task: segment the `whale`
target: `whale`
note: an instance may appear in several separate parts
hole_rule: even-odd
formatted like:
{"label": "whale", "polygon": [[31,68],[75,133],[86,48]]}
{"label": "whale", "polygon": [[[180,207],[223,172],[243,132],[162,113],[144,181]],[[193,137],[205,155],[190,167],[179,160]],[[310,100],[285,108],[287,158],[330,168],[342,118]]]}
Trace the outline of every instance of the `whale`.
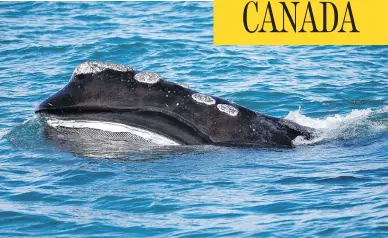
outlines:
{"label": "whale", "polygon": [[91,132],[110,133],[110,135],[122,135],[141,145],[166,145],[170,146],[183,145],[206,145],[246,147],[294,147],[293,141],[298,137],[308,140],[313,138],[314,130],[285,119],[270,116],[254,111],[230,101],[193,90],[185,83],[177,83],[168,81],[156,73],[144,71],[135,70],[129,66],[106,62],[84,62],[76,67],[68,83],[61,89],[43,101],[36,107],[35,112],[39,117],[45,118],[48,127],[60,129],[66,128],[73,130],[82,129]]}

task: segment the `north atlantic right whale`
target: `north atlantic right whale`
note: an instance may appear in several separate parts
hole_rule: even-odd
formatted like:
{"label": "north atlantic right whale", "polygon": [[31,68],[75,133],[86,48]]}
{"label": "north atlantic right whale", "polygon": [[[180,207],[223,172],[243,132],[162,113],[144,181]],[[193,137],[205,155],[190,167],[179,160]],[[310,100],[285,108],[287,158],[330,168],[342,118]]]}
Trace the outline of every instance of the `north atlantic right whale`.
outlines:
{"label": "north atlantic right whale", "polygon": [[293,147],[293,141],[297,136],[309,140],[313,134],[313,129],[302,126],[289,120],[268,116],[220,98],[206,95],[190,89],[187,85],[169,82],[153,72],[135,71],[130,67],[113,63],[97,62],[86,62],[79,65],[74,71],[69,82],[65,87],[42,102],[36,109],[35,113],[50,120],[49,126],[60,128],[88,128],[119,133],[128,133],[136,140],[141,142],[159,145],[196,145],[205,144],[229,146],[272,147]]}

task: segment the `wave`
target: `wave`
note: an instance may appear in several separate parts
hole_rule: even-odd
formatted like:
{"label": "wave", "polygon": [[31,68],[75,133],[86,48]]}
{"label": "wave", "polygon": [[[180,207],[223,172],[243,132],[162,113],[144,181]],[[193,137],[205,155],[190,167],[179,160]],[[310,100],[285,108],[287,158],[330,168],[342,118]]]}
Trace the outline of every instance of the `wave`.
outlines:
{"label": "wave", "polygon": [[301,137],[297,137],[294,141],[294,145],[302,145],[315,144],[321,142],[338,139],[350,139],[362,136],[366,136],[373,135],[387,131],[388,131],[388,106],[384,106],[383,108],[376,110],[371,109],[353,110],[349,113],[344,115],[335,114],[335,115],[328,116],[322,119],[309,117],[304,115],[300,107],[298,110],[289,112],[285,119],[293,121],[301,125],[316,129],[314,139],[310,140],[306,140]]}

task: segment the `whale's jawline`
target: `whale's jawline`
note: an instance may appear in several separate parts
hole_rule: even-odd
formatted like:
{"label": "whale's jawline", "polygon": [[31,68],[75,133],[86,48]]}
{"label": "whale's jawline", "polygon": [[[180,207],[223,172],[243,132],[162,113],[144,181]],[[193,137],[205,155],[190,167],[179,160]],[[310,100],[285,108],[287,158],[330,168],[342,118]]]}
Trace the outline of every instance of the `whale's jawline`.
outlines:
{"label": "whale's jawline", "polygon": [[89,130],[93,132],[88,133],[94,135],[98,134],[107,135],[112,137],[136,140],[138,137],[137,141],[151,145],[166,146],[176,146],[181,144],[171,139],[154,132],[137,127],[118,123],[102,121],[78,120],[64,120],[58,119],[54,117],[51,117],[46,120],[47,125],[57,129],[67,129],[69,130],[74,129],[79,131],[84,130]]}
{"label": "whale's jawline", "polygon": [[211,143],[210,139],[205,135],[201,133],[194,127],[178,119],[178,118],[159,111],[146,110],[142,109],[127,109],[123,110],[111,109],[98,109],[94,108],[89,110],[83,109],[80,112],[80,109],[69,108],[67,109],[43,110],[35,112],[40,116],[48,118],[53,117],[60,120],[87,121],[97,121],[103,123],[117,123],[131,127],[135,127],[140,129],[149,131],[167,138],[177,143],[182,145]]}

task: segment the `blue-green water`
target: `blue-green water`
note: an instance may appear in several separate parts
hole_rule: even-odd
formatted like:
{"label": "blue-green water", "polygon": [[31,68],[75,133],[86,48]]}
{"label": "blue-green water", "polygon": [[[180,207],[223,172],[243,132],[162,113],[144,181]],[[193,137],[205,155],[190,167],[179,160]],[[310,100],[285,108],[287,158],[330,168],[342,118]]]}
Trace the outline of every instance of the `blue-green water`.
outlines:
{"label": "blue-green water", "polygon": [[[166,2],[150,3],[29,3],[0,3],[0,149],[0,236],[60,236],[65,237],[114,236],[178,236],[182,237],[229,236],[238,237],[247,236],[310,237],[314,236],[355,237],[387,237],[388,230],[388,47],[221,47],[212,45],[212,3]],[[80,63],[88,60],[109,61],[129,65],[136,69],[156,72],[171,81],[186,82],[196,90],[229,99],[252,109],[274,116],[284,117],[318,129],[320,135],[312,146],[300,141],[295,149],[274,150],[209,147],[196,147],[173,151],[124,151],[91,144],[78,145],[78,150],[67,150],[42,138],[42,124],[33,116],[34,106],[66,84],[74,68]]]}

